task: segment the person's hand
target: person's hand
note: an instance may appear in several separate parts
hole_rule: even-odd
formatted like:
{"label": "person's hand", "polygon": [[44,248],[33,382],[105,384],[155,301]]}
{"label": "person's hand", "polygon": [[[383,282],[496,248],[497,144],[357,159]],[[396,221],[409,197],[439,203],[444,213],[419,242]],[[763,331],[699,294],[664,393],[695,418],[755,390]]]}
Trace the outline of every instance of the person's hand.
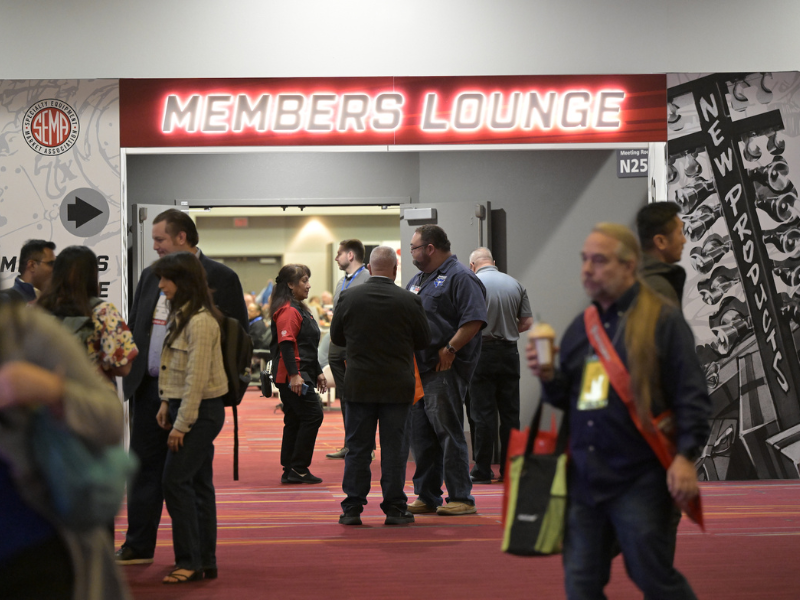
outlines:
{"label": "person's hand", "polygon": [[0,409],[15,406],[32,405],[36,404],[40,405],[59,406],[64,394],[64,380],[63,373],[50,371],[39,366],[25,361],[9,361],[0,367]]}
{"label": "person's hand", "polygon": [[317,379],[317,388],[320,393],[325,393],[327,389],[327,380],[324,374],[320,374]]}
{"label": "person's hand", "polygon": [[[544,382],[552,381],[555,375],[555,369],[553,361],[549,364],[545,365],[540,364],[538,358],[538,354],[536,350],[535,345],[531,340],[526,347],[526,357],[528,366],[534,375]],[[558,353],[558,347],[553,346],[553,354]]]}
{"label": "person's hand", "polygon": [[673,499],[679,507],[684,507],[699,494],[699,488],[697,480],[697,473],[694,464],[685,457],[679,454],[674,459],[667,472],[667,481],[668,489]]}
{"label": "person's hand", "polygon": [[302,377],[299,373],[290,377],[290,388],[292,392],[300,396],[302,392],[302,386],[304,382]]}
{"label": "person's hand", "polygon": [[169,448],[172,452],[178,452],[183,446],[184,439],[185,433],[173,428],[170,433],[168,439],[167,443]]}
{"label": "person's hand", "polygon": [[172,426],[169,417],[168,402],[161,402],[161,405],[156,416],[156,419],[160,427],[165,430],[170,430]]}
{"label": "person's hand", "polygon": [[456,355],[447,350],[446,346],[441,348],[440,348],[438,353],[439,357],[439,361],[436,366],[435,371],[444,371],[449,370],[452,366],[455,356]]}

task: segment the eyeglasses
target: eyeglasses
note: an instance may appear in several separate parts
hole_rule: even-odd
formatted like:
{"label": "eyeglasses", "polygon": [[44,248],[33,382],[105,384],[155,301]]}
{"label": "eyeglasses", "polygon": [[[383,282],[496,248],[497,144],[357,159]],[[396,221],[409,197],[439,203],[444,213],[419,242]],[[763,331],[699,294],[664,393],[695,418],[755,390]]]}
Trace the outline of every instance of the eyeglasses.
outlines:
{"label": "eyeglasses", "polygon": [[415,250],[426,246],[431,244],[421,244],[417,246],[413,246],[410,248],[410,252],[416,251]]}

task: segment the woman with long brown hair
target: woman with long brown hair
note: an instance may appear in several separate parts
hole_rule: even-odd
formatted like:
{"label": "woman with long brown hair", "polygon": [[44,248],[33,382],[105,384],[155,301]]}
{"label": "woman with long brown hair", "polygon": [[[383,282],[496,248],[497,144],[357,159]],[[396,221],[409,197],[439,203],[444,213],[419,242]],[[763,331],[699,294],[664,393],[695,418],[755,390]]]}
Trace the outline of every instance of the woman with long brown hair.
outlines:
{"label": "woman with long brown hair", "polygon": [[53,268],[52,278],[46,290],[35,303],[62,320],[85,345],[90,359],[107,378],[114,381],[116,377],[123,377],[130,372],[134,358],[139,354],[131,332],[113,303],[99,299],[98,263],[96,254],[88,247],[75,245],[65,248],[56,258]]}
{"label": "woman with long brown hair", "polygon": [[314,316],[303,302],[308,296],[310,288],[310,270],[304,265],[291,264],[283,266],[276,279],[270,302],[273,339],[273,345],[277,345],[277,351],[273,353],[273,372],[280,395],[284,413],[284,426],[281,450],[281,463],[284,472],[281,478],[281,483],[322,483],[321,479],[313,475],[309,470],[317,434],[323,419],[321,402],[314,386],[321,392],[326,391],[326,380],[318,360],[318,349],[320,338],[320,331]]}
{"label": "woman with long brown hair", "polygon": [[220,320],[223,316],[213,304],[204,269],[196,256],[188,251],[165,255],[153,265],[153,273],[160,278],[159,286],[169,302],[167,333],[162,351],[159,381],[161,404],[157,417],[159,425],[170,432],[167,443],[169,448],[163,475],[164,498],[172,521],[175,567],[162,583],[181,583],[217,577],[216,554],[217,521],[213,475],[214,440],[222,429],[225,417],[223,397],[229,388],[222,361]]}

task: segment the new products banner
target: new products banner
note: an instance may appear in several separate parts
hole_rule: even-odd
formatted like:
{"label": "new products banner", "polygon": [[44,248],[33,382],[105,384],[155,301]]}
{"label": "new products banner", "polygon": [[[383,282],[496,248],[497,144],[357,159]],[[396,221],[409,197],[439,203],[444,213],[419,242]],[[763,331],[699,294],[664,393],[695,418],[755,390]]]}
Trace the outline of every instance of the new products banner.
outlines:
{"label": "new products banner", "polygon": [[800,182],[800,72],[748,73],[670,76],[668,88],[668,198],[680,204],[688,242],[682,257],[688,275],[684,295],[684,313],[695,333],[698,354],[705,369],[714,410],[711,434],[697,468],[704,480],[800,478],[800,277],[800,203],[795,181]]}

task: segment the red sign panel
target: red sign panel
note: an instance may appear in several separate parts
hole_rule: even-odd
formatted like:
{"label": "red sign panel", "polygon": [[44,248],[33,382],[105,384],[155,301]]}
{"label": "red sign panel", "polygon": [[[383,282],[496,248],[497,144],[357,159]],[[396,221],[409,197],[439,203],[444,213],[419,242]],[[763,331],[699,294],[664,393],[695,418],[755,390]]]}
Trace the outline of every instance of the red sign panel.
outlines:
{"label": "red sign panel", "polygon": [[121,147],[257,146],[586,143],[666,141],[666,76],[658,75],[533,76],[348,78],[120,80]]}

